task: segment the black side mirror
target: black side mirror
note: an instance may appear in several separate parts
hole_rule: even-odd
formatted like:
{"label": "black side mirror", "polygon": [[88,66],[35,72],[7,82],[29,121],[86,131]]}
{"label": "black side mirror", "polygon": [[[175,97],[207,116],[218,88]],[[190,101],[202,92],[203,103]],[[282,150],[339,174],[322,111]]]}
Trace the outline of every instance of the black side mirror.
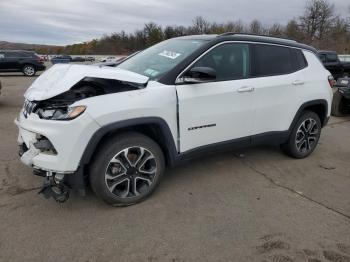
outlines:
{"label": "black side mirror", "polygon": [[215,69],[208,67],[194,67],[186,73],[180,78],[178,79],[177,83],[197,83],[208,82],[216,80],[216,73]]}

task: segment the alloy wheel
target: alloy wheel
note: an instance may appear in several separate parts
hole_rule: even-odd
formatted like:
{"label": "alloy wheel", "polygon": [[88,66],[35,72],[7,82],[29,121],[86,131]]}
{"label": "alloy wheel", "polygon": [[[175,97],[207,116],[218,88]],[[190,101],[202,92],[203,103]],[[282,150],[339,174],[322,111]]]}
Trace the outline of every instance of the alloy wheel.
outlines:
{"label": "alloy wheel", "polygon": [[105,173],[105,182],[109,191],[116,196],[122,198],[129,198],[138,196],[148,192],[153,182],[157,172],[157,163],[153,154],[148,150],[142,147],[134,146],[136,147],[129,147],[117,153],[108,163]]}
{"label": "alloy wheel", "polygon": [[25,75],[29,76],[33,76],[35,72],[35,69],[31,66],[26,66],[25,65],[24,70]]}
{"label": "alloy wheel", "polygon": [[296,134],[295,144],[298,151],[302,153],[305,153],[310,151],[313,150],[317,143],[319,136],[319,132],[320,132],[319,128],[315,119],[311,118],[308,118],[302,122],[297,131]]}

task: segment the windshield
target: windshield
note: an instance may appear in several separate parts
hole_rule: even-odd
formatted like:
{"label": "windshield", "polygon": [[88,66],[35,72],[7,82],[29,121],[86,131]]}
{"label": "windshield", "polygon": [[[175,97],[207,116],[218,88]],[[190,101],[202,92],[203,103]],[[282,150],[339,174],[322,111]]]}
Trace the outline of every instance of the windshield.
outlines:
{"label": "windshield", "polygon": [[206,42],[204,40],[176,39],[170,39],[172,40],[167,40],[153,46],[139,53],[123,62],[116,67],[138,73],[148,77],[152,80],[156,80],[172,69],[176,66]]}

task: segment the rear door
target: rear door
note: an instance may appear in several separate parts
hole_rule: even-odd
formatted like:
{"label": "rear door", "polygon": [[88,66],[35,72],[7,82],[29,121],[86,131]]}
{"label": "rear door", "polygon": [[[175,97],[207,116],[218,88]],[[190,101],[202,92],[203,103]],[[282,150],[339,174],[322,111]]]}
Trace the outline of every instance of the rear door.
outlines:
{"label": "rear door", "polygon": [[252,76],[255,77],[255,82],[256,110],[254,120],[253,134],[267,134],[271,132],[288,130],[294,116],[299,94],[303,92],[304,80],[304,72],[303,70],[306,66],[306,61],[300,49],[293,48],[275,45],[263,44],[255,44],[253,49]]}
{"label": "rear door", "polygon": [[204,55],[190,67],[187,71],[195,67],[209,67],[216,71],[216,81],[191,84],[182,84],[176,86],[178,96],[179,110],[180,150],[182,152],[203,146],[240,138],[243,143],[249,143],[253,125],[254,106],[253,99],[254,91],[252,79],[248,79],[250,71],[250,57],[249,44],[235,43],[225,43],[215,47]]}

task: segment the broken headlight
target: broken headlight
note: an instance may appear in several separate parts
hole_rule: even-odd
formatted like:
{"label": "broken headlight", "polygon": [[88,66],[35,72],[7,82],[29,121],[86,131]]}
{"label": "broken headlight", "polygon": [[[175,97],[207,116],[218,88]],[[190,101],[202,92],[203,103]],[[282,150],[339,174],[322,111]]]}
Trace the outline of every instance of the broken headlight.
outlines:
{"label": "broken headlight", "polygon": [[72,107],[67,106],[63,107],[58,107],[42,108],[38,109],[37,113],[41,119],[54,120],[71,120],[77,117],[83,113],[86,109],[86,106],[78,106]]}

